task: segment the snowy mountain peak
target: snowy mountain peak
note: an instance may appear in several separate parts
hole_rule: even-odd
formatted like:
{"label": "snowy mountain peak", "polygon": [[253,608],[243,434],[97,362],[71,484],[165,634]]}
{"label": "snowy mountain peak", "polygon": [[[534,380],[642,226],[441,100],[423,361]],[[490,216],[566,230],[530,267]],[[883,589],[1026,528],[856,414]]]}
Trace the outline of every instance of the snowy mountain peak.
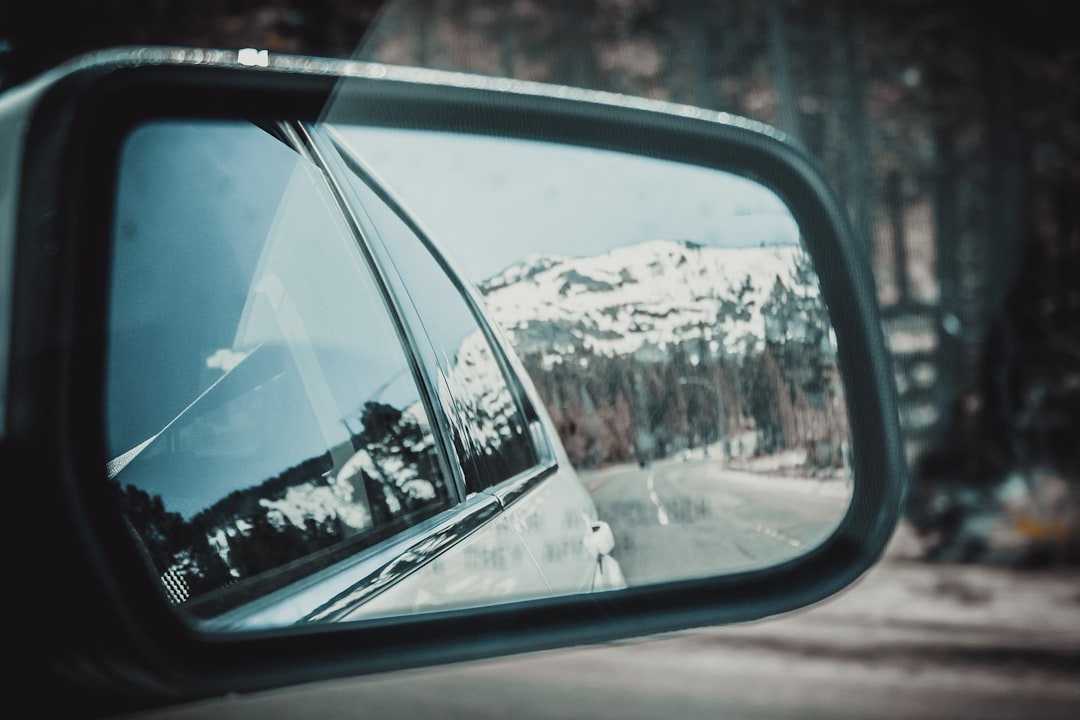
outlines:
{"label": "snowy mountain peak", "polygon": [[501,272],[484,281],[482,288],[484,292],[531,279],[535,275],[563,262],[567,259],[559,256],[546,256],[533,253],[520,262],[512,265]]}
{"label": "snowy mountain peak", "polygon": [[790,290],[793,297],[818,298],[818,289],[805,252],[798,245],[739,248],[713,248],[686,241],[655,240],[584,258],[531,256],[479,285],[491,315],[507,331],[520,354],[541,353],[557,363],[559,356],[579,350],[606,355],[662,356],[670,346],[703,339],[715,354],[740,355],[761,346],[766,336],[766,324],[762,313],[779,288]]}

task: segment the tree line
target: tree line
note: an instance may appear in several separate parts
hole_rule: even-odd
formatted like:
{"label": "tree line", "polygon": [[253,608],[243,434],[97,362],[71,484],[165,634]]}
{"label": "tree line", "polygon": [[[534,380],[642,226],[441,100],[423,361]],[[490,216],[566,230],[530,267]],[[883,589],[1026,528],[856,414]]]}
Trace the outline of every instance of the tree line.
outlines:
{"label": "tree line", "polygon": [[809,377],[798,353],[775,343],[767,343],[762,350],[739,359],[706,358],[692,364],[685,346],[673,346],[666,361],[642,360],[633,357],[597,355],[584,350],[564,355],[561,362],[547,364],[539,353],[525,356],[522,360],[546,406],[571,461],[580,469],[670,457],[679,450],[718,445],[725,456],[761,456],[791,449],[807,450],[807,471],[841,467],[848,434],[845,407],[841,394],[832,389],[822,392],[821,385],[834,383],[838,375],[834,360],[820,365],[822,376]]}

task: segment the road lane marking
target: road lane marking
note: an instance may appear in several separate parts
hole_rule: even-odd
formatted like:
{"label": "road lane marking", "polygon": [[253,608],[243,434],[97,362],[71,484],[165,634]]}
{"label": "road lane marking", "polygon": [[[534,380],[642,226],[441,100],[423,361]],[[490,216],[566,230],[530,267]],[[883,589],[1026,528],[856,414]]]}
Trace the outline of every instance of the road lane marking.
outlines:
{"label": "road lane marking", "polygon": [[767,536],[787,544],[795,548],[802,548],[802,542],[770,527],[758,525],[753,527],[754,530]]}
{"label": "road lane marking", "polygon": [[669,525],[670,520],[667,512],[660,500],[658,495],[655,490],[655,480],[652,472],[650,472],[647,478],[646,482],[649,498],[656,508],[657,520],[661,526],[665,526]]}

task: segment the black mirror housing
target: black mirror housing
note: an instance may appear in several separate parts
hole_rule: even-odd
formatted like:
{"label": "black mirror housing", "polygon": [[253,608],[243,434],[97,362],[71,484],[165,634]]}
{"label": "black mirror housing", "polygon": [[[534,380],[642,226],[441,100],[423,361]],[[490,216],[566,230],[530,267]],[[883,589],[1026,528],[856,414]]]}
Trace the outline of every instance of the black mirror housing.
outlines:
{"label": "black mirror housing", "polygon": [[[0,361],[4,371],[0,431],[5,468],[30,468],[20,482],[9,482],[10,503],[21,511],[8,546],[16,549],[12,576],[28,587],[20,615],[41,641],[42,659],[59,658],[52,671],[96,712],[111,712],[334,677],[401,669],[759,619],[817,603],[851,584],[881,556],[901,513],[907,477],[894,386],[864,240],[853,237],[842,207],[813,159],[773,129],[725,114],[576,89],[352,62],[270,55],[257,63],[232,51],[153,48],[109,51],[85,57],[0,98],[0,181],[0,266],[10,269],[0,280]],[[822,293],[833,317],[852,432],[856,484],[850,508],[837,529],[821,546],[781,565],[719,577],[412,616],[219,636],[183,623],[148,575],[104,483],[103,374],[111,213],[120,144],[137,123],[163,118],[242,119],[260,123],[332,120],[340,114],[381,127],[471,132],[615,150],[717,168],[752,178],[776,193],[792,209],[820,275]]]}

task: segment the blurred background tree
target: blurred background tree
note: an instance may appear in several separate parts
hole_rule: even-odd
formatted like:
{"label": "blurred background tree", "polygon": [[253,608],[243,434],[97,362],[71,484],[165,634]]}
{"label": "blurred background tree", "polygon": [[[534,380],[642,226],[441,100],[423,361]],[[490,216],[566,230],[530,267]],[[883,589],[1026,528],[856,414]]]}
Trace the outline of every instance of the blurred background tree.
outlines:
{"label": "blurred background tree", "polygon": [[80,53],[113,46],[159,44],[222,48],[258,47],[274,51],[348,58],[383,4],[383,0],[47,0],[43,2],[8,2],[0,10],[0,73],[0,87],[20,82]]}

